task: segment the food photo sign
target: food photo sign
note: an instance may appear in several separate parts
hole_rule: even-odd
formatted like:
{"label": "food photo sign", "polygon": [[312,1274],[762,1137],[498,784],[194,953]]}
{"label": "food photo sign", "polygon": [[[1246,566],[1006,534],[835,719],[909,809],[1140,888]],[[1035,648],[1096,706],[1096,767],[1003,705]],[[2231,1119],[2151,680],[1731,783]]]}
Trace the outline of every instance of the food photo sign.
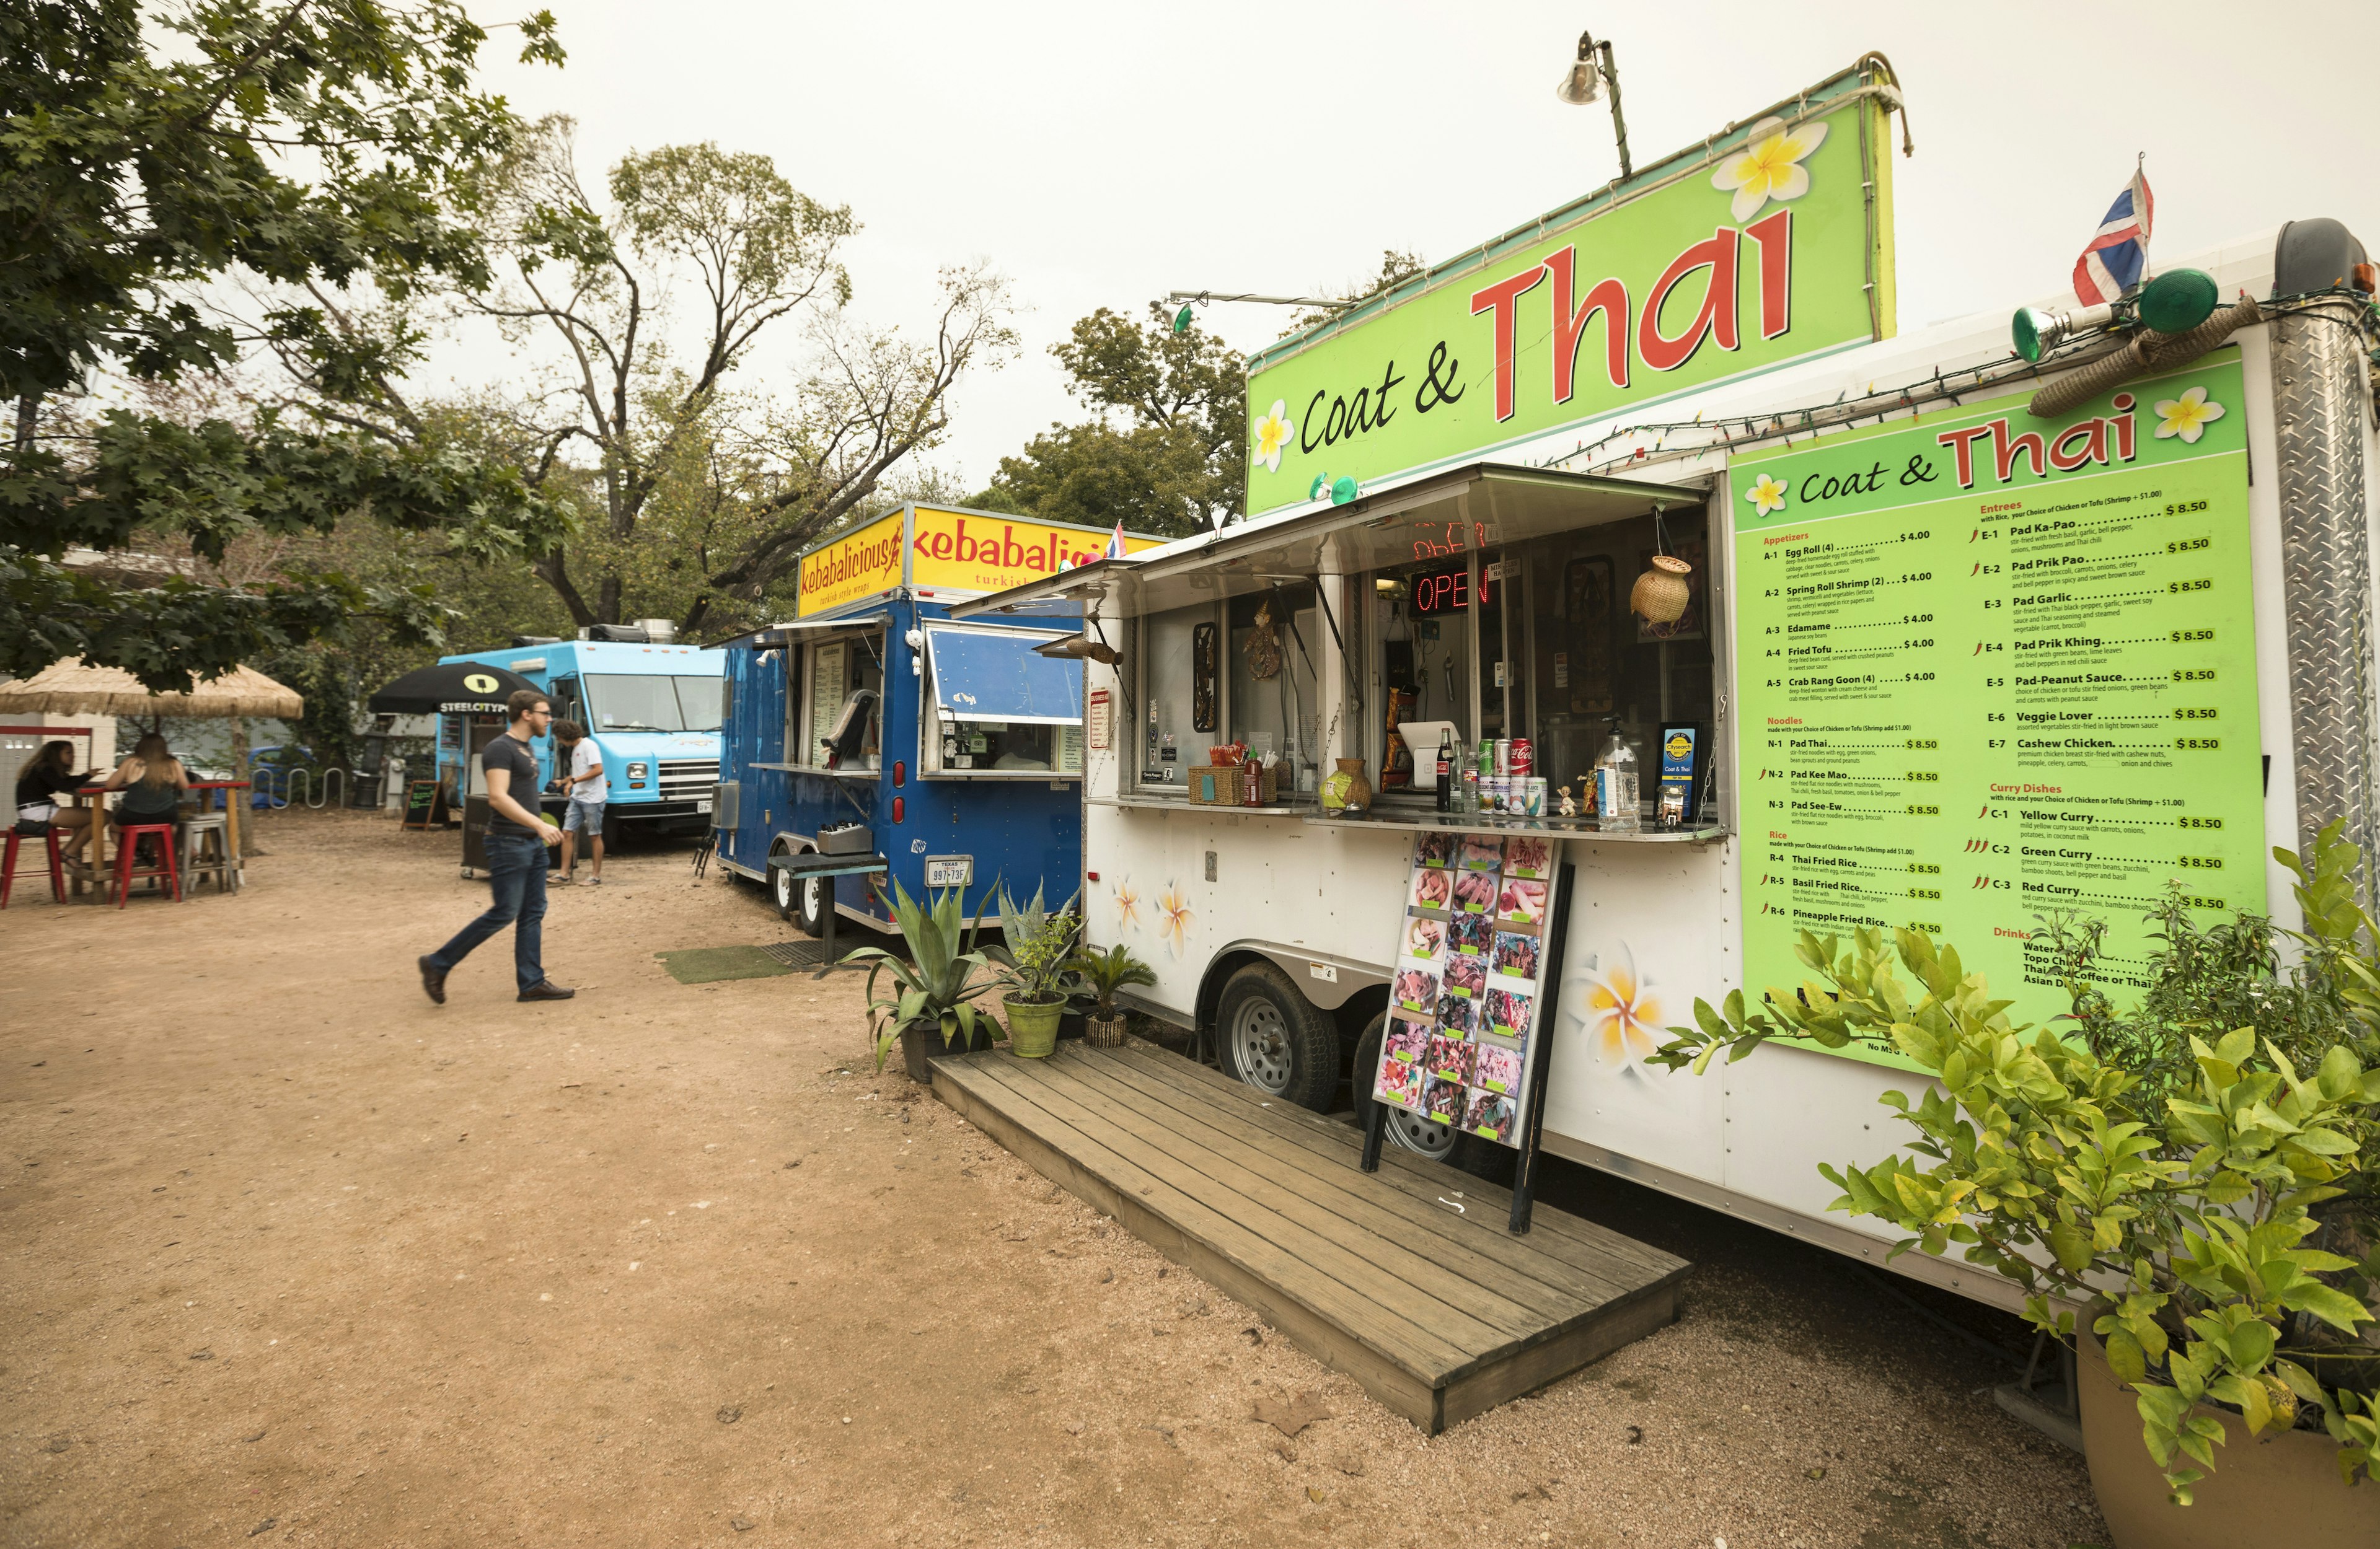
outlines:
{"label": "food photo sign", "polygon": [[1539,1035],[1539,994],[1557,880],[1553,841],[1534,835],[1423,833],[1415,840],[1388,1016],[1374,1090],[1376,1099],[1511,1147],[1521,1147],[1532,1040]]}

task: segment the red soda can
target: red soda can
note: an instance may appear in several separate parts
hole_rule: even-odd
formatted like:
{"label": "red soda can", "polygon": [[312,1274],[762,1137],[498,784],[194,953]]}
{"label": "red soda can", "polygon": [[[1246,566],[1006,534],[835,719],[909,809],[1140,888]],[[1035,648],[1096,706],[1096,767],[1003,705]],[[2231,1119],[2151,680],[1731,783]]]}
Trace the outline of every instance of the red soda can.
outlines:
{"label": "red soda can", "polygon": [[1510,758],[1511,771],[1515,778],[1534,775],[1534,752],[1531,741],[1524,736],[1512,739]]}

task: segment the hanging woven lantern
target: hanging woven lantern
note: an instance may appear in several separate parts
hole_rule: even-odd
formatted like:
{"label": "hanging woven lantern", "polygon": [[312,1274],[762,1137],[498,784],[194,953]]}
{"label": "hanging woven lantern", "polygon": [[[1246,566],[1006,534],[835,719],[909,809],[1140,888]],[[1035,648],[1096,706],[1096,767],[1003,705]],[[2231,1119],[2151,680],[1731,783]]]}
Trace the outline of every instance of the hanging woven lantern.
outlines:
{"label": "hanging woven lantern", "polygon": [[1649,567],[1634,581],[1630,597],[1631,611],[1649,623],[1659,624],[1674,622],[1684,613],[1691,597],[1687,579],[1692,568],[1688,562],[1662,552],[1652,556]]}

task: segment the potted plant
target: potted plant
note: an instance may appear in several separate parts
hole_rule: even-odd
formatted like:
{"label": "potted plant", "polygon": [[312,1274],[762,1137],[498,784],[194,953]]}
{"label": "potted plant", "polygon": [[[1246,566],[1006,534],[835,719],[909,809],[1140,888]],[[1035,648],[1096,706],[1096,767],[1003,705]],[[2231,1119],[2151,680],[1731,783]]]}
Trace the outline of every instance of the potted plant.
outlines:
{"label": "potted plant", "polygon": [[1012,1052],[1026,1058],[1044,1058],[1053,1052],[1073,975],[1073,950],[1081,926],[1074,913],[1074,897],[1053,914],[1045,910],[1038,886],[1029,905],[1019,908],[1003,887],[999,893],[1004,943],[986,950],[1002,990]]}
{"label": "potted plant", "polygon": [[1119,1047],[1124,1040],[1125,1020],[1115,1005],[1116,992],[1128,986],[1157,984],[1156,976],[1149,966],[1132,955],[1128,949],[1120,943],[1107,950],[1087,949],[1076,955],[1067,965],[1096,997],[1095,1011],[1087,1023],[1085,1041],[1095,1047]]}
{"label": "potted plant", "polygon": [[[2367,1231],[2380,1144],[2380,930],[2355,902],[2356,851],[2323,832],[2310,874],[2286,851],[2307,924],[2299,967],[2285,972],[2272,949],[2276,927],[2255,915],[2202,929],[2177,899],[2164,913],[2165,938],[2139,1008],[2120,1013],[2088,981],[2097,930],[2055,921],[2051,938],[2066,950],[2075,1035],[2012,1023],[1982,979],[1924,934],[1860,929],[1850,944],[1803,934],[1798,954],[1815,977],[1748,1012],[1739,991],[1719,1009],[1696,1001],[1696,1028],[1673,1028],[1656,1062],[1702,1071],[1723,1047],[1733,1061],[1779,1035],[1838,1048],[1855,1043],[1908,1057],[1938,1083],[1913,1106],[1898,1091],[1879,1097],[1916,1131],[1903,1156],[1821,1172],[1844,1191],[1832,1208],[1888,1220],[1911,1235],[1892,1250],[1962,1254],[2024,1288],[2028,1321],[2081,1347],[2090,1466],[2110,1528],[2122,1549],[2170,1548],[2288,1524],[2292,1543],[2365,1543],[2380,1505],[2366,1490],[2310,1496],[2289,1455],[2313,1446],[2350,1486],[2380,1462],[2380,1253]],[[2108,1446],[2107,1404],[2121,1386],[2132,1398],[2123,1446]],[[2353,1522],[2362,1537],[2322,1534],[2326,1521]],[[2190,1510],[2202,1481],[2216,1505]]]}
{"label": "potted plant", "polygon": [[[901,1039],[908,1075],[921,1084],[931,1084],[930,1056],[943,1052],[966,1052],[990,1046],[993,1023],[972,1001],[993,987],[990,982],[972,983],[978,970],[986,965],[986,954],[975,949],[975,927],[962,925],[966,916],[962,891],[949,889],[933,897],[929,907],[910,897],[896,880],[892,911],[909,953],[907,961],[880,948],[864,947],[846,953],[844,963],[870,962],[867,989],[877,1069],[880,1071],[893,1039]],[[880,998],[875,994],[880,973],[893,979],[893,994]]]}

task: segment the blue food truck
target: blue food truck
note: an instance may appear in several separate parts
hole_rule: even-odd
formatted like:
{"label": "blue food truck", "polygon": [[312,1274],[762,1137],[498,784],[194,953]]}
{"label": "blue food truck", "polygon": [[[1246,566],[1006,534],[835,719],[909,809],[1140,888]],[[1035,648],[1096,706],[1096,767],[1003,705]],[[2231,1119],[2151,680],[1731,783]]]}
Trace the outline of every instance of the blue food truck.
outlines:
{"label": "blue food truck", "polygon": [[[973,511],[909,505],[802,555],[795,618],[722,643],[725,691],[717,813],[718,860],[735,875],[767,884],[778,910],[813,936],[827,934],[830,913],[887,927],[892,883],[919,897],[930,889],[964,887],[972,904],[997,877],[1022,898],[1042,885],[1054,906],[1078,887],[1086,711],[1076,619],[1056,616],[955,623],[949,605],[1101,557],[1118,535]],[[771,860],[819,853],[883,862],[881,875],[798,876]],[[1162,540],[1123,534],[1127,553]],[[996,904],[978,903],[996,924]]]}
{"label": "blue food truck", "polygon": [[[609,789],[604,826],[606,843],[615,842],[625,826],[649,833],[699,834],[709,826],[719,769],[722,651],[683,645],[580,640],[550,641],[441,660],[491,664],[512,670],[549,695],[556,720],[571,720],[585,727],[602,755]],[[437,774],[459,803],[480,789],[476,755],[506,725],[502,716],[441,716]],[[555,775],[553,741],[550,734],[531,743],[539,760],[540,791]]]}

